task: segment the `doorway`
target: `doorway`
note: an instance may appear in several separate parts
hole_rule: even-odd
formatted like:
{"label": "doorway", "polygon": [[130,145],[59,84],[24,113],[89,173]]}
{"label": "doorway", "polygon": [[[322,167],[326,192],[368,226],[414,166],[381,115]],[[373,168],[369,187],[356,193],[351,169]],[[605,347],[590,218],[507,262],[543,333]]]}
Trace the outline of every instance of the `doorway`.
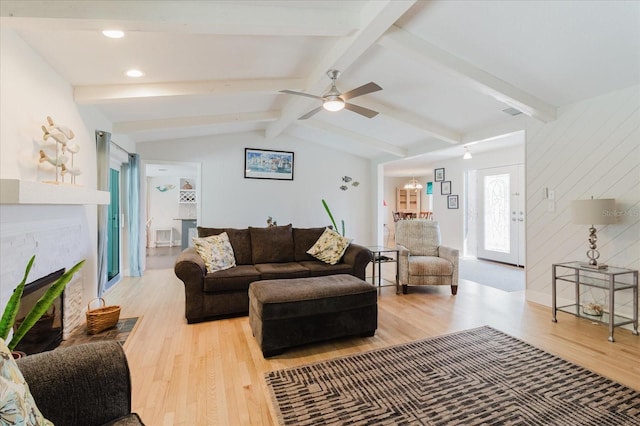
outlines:
{"label": "doorway", "polygon": [[477,257],[483,259],[490,260],[524,267],[525,255],[525,221],[524,164],[512,165],[478,170],[476,186],[477,190],[478,222]]}
{"label": "doorway", "polygon": [[201,205],[199,201],[201,196],[201,165],[197,163],[158,161],[144,162],[145,190],[143,197],[146,201],[146,229],[147,235],[145,253],[145,268],[151,269],[166,268],[162,265],[171,265],[182,249],[192,245],[193,232],[199,222]]}

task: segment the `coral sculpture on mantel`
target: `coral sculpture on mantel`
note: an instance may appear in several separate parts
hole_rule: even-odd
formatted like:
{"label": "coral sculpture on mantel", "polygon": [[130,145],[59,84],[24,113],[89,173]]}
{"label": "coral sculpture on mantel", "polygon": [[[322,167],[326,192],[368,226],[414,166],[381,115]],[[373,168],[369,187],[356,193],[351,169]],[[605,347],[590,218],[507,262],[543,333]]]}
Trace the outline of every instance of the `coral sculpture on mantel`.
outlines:
{"label": "coral sculpture on mantel", "polygon": [[45,181],[43,182],[58,184],[65,183],[65,175],[70,175],[70,184],[76,184],[76,177],[81,174],[81,170],[74,166],[74,155],[78,153],[80,148],[78,144],[68,142],[76,136],[72,130],[64,126],[56,125],[51,117],[47,115],[47,125],[42,125],[43,137],[42,147],[39,151],[39,163],[41,168],[48,170],[55,169],[55,181]]}

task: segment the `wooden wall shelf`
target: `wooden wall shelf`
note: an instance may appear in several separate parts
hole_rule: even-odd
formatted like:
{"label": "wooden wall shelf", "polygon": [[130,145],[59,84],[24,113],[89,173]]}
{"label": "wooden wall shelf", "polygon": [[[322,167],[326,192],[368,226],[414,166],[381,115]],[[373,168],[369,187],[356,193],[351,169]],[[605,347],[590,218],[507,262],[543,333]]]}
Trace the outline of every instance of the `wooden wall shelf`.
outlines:
{"label": "wooden wall shelf", "polygon": [[110,193],[107,191],[101,191],[80,186],[67,184],[52,184],[14,179],[0,179],[0,204],[7,205],[35,205],[39,204],[52,205],[108,205],[110,202]]}

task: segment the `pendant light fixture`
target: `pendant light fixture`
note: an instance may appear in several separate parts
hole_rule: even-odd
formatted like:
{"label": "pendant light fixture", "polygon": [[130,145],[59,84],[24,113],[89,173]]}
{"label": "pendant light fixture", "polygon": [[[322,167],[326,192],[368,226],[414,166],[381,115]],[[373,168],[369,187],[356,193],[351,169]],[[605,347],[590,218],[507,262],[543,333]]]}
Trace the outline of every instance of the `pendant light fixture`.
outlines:
{"label": "pendant light fixture", "polygon": [[408,183],[404,185],[404,189],[422,189],[423,187],[423,185],[418,182],[415,178],[416,177],[412,177],[412,180],[408,182]]}
{"label": "pendant light fixture", "polygon": [[468,147],[465,146],[465,152],[463,156],[463,159],[467,160],[472,158],[472,156],[468,148]]}

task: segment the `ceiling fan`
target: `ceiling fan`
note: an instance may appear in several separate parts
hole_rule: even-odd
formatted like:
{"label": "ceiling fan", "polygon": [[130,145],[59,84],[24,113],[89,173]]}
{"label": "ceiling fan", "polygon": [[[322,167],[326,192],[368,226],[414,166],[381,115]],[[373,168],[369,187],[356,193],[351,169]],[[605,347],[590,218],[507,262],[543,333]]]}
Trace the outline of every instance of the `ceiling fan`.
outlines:
{"label": "ceiling fan", "polygon": [[289,90],[280,90],[281,93],[291,94],[301,96],[309,97],[322,100],[322,105],[310,111],[299,118],[301,120],[307,119],[324,109],[333,112],[345,109],[352,111],[368,118],[373,118],[379,113],[367,108],[346,102],[348,100],[360,96],[381,90],[380,86],[373,82],[368,83],[342,94],[336,87],[335,83],[341,72],[333,69],[326,72],[332,82],[331,89],[324,95],[320,96]]}

